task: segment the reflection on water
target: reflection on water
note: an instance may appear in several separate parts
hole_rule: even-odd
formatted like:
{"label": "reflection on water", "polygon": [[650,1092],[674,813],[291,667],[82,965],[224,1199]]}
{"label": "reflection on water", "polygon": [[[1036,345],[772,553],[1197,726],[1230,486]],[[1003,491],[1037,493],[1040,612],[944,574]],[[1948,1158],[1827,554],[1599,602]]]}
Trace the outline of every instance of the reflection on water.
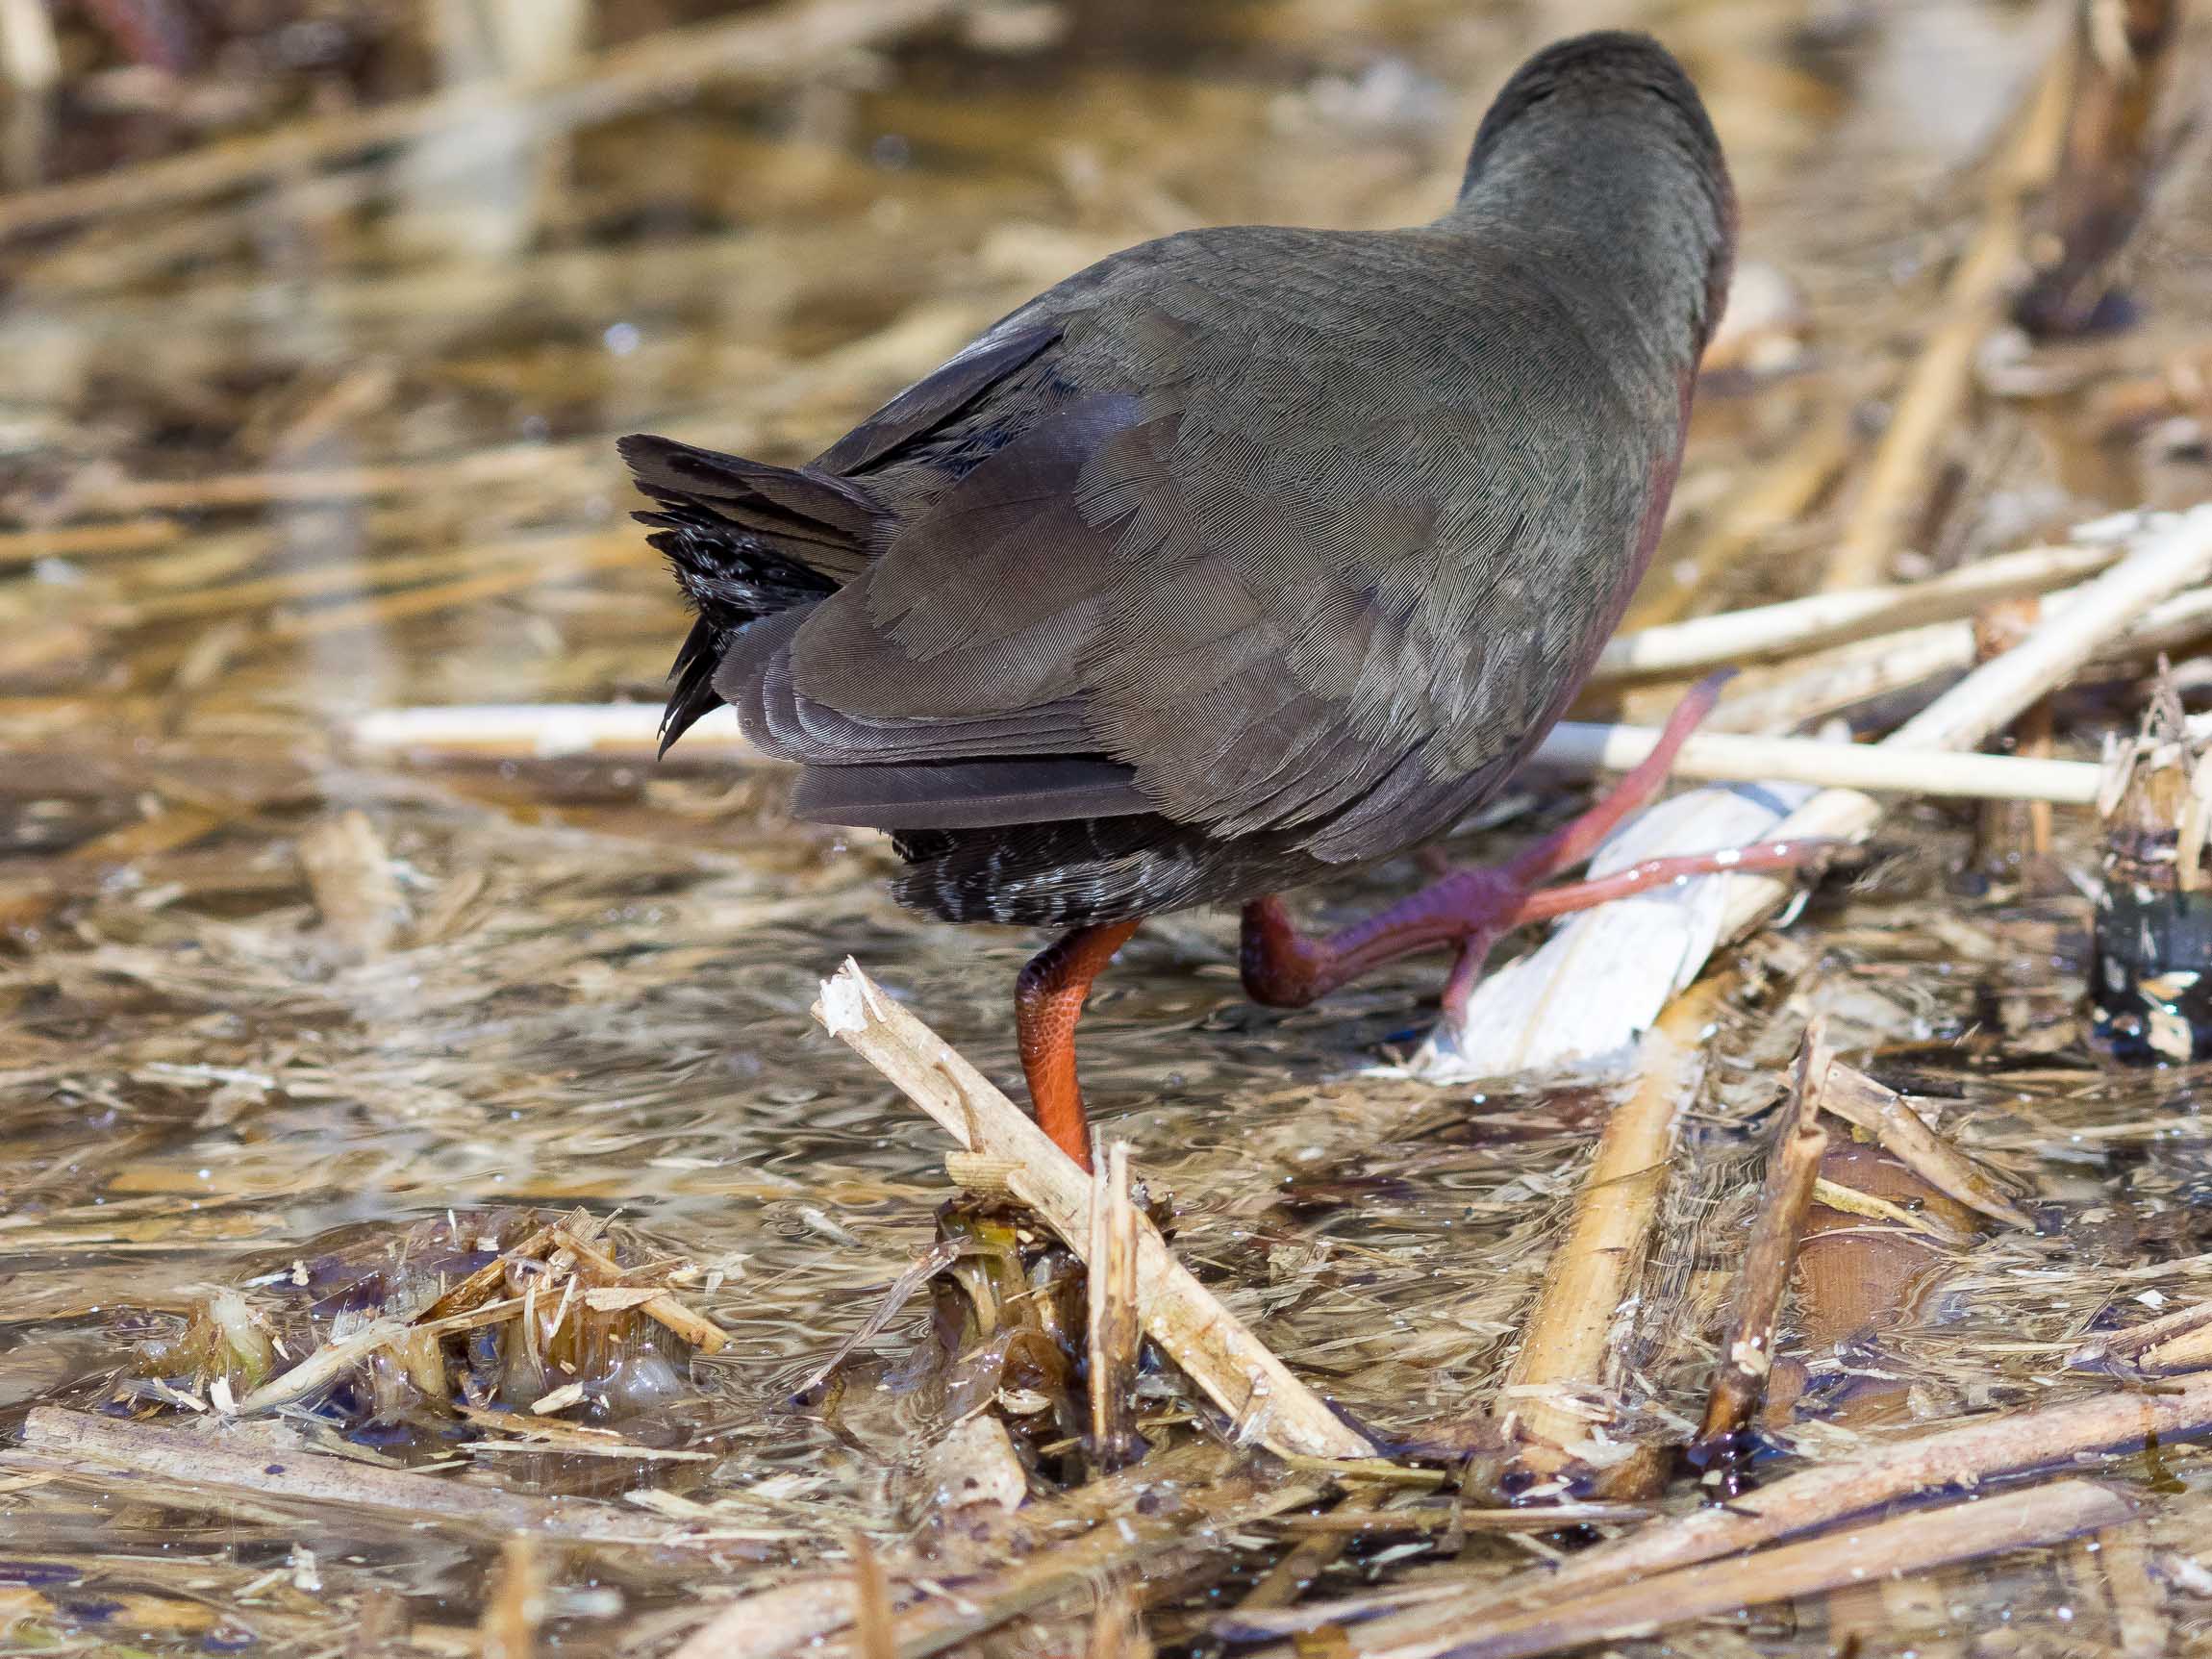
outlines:
{"label": "reflection on water", "polygon": [[[1616,21],[1652,23],[1698,72],[1738,170],[1749,253],[1806,296],[1809,353],[1795,375],[1717,386],[1701,415],[1649,608],[1758,469],[1868,396],[1926,316],[1925,269],[1959,220],[1953,170],[1981,152],[2053,38],[2049,14],[2013,4],[1563,6],[1240,1],[1210,6],[994,5],[959,26],[856,38],[767,78],[613,102],[605,117],[540,122],[527,95],[382,148],[377,165],[264,177],[18,238],[0,281],[0,1406],[98,1399],[131,1345],[332,1229],[506,1206],[623,1214],[720,1276],[697,1300],[732,1340],[692,1369],[706,1395],[691,1500],[735,1503],[792,1560],[913,1521],[918,1407],[855,1387],[836,1422],[787,1397],[932,1237],[942,1138],[807,1018],[819,975],[852,953],[1003,1083],[1016,1081],[1007,995],[1030,940],[897,915],[880,895],[884,846],[787,822],[775,775],[529,757],[437,769],[361,762],[334,735],[360,710],[413,703],[652,699],[684,620],[635,533],[612,438],[643,427],[767,457],[801,457],[1034,289],[1119,244],[1201,221],[1412,222],[1447,199],[1488,93],[1537,36]],[[1607,1094],[1582,1086],[1443,1095],[1360,1069],[1428,1016],[1441,967],[1416,964],[1287,1018],[1242,1001],[1227,918],[1197,915],[1148,927],[1106,980],[1084,1028],[1091,1099],[1180,1204],[1179,1249],[1299,1369],[1363,1417],[1399,1422],[1462,1415],[1495,1385]],[[1848,1047],[1921,1043],[1893,1081],[1946,1098],[1946,1123],[2035,1183],[2045,1236],[1975,1237],[1930,1251],[1902,1312],[1798,1360],[1818,1438],[2036,1398],[2078,1333],[2142,1300],[2200,1290],[2205,1154],[2187,1072],[2112,1079],[2067,1045],[2080,906],[1966,901],[1895,867],[1822,897],[1790,950],[1850,989]],[[470,1642],[489,1543],[375,1521],[97,1495],[0,1472],[12,1555],[116,1564],[39,1590],[48,1629],[123,1640],[99,1598],[129,1592],[128,1641],[163,1649],[323,1640],[334,1603],[302,1587],[301,1546],[349,1609],[402,1598],[420,1646]],[[1796,1027],[1756,1001],[1739,1018],[1640,1318],[1632,1424],[1658,1441],[1696,1416],[1755,1170],[1747,1146]],[[2065,402],[2010,423],[1943,546],[1955,559],[2120,505],[2203,491],[2200,464],[2081,446],[2081,412]],[[2041,1557],[2016,1570],[1942,1578],[1918,1616],[1960,1633],[2006,1602],[2024,1653],[2060,1631],[2095,1643],[2116,1616]],[[359,91],[560,71],[558,7],[529,47],[442,37],[407,54],[348,36]],[[688,1572],[621,1558],[559,1585],[552,1609],[563,1646],[611,1651],[633,1615],[677,1601]],[[40,153],[63,169],[189,136],[190,113],[114,113],[133,83],[110,76]],[[2154,264],[2149,326],[2072,373],[2138,372],[2206,323],[2206,297]],[[1728,598],[1794,591],[1837,510],[1824,499],[1727,566]],[[1762,1649],[1908,1627],[1911,1608],[1869,1596],[1743,1630]],[[298,838],[342,807],[367,814],[367,861],[304,872]],[[1964,851],[1954,815],[1900,816],[1892,842],[1939,862]],[[1408,864],[1364,873],[1309,901],[1344,915],[1416,879]],[[609,0],[592,25],[609,38],[705,9]],[[318,59],[277,84],[337,108],[343,74]],[[927,1320],[919,1302],[867,1347],[894,1370]],[[1977,958],[1920,930],[1935,907],[1990,947]],[[2180,1539],[2198,1509],[2173,1503],[2152,1523]]]}

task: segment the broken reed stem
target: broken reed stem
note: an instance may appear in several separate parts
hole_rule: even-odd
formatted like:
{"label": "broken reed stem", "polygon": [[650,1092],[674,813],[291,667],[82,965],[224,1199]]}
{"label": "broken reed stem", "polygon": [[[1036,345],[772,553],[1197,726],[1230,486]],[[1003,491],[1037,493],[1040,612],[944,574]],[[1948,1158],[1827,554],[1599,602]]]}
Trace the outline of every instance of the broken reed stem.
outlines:
{"label": "broken reed stem", "polygon": [[1990,603],[2071,587],[2108,568],[2125,550],[2119,546],[2054,546],[1998,555],[1923,581],[1821,593],[1621,634],[1608,642],[1588,684],[1596,686],[1648,679],[1690,678],[1718,667],[1787,657],[1937,622],[1970,617]]}
{"label": "broken reed stem", "polygon": [[[909,1657],[931,1653],[1097,1584],[1110,1573],[1143,1572],[1175,1548],[1317,1503],[1330,1488],[1329,1475],[1266,1473],[1228,1447],[1194,1442],[1166,1450],[1144,1467],[1025,1505],[1017,1513],[1026,1554],[1006,1562],[1006,1541],[993,1542],[990,1566],[971,1571],[935,1546],[925,1558],[908,1550],[887,1571],[896,1651]],[[802,1650],[828,1658],[854,1653],[851,1646],[824,1642],[854,1623],[853,1578],[846,1574],[818,1576],[716,1603],[714,1615],[677,1648],[670,1659],[780,1659]]]}
{"label": "broken reed stem", "polygon": [[1717,1561],[1476,1621],[1448,1605],[1397,1615],[1354,1632],[1347,1652],[1355,1659],[1522,1659],[1599,1643],[1647,1636],[1688,1621],[2017,1549],[2049,1545],[2131,1521],[2135,1506],[2122,1494],[2090,1481],[2063,1480],[2000,1496],[1902,1515],[1845,1533],[1805,1541],[1742,1559]]}
{"label": "broken reed stem", "polygon": [[2102,277],[2107,263],[2123,246],[2140,215],[2152,169],[2151,133],[2156,107],[2181,20],[2181,0],[2077,0],[2073,41],[2074,83],[2056,176],[2035,213],[2031,246],[2039,268],[2014,307],[2014,315],[2036,335],[2076,333],[2092,325],[2105,294]]}
{"label": "broken reed stem", "polygon": [[1720,987],[1711,982],[1694,987],[1672,1002],[1641,1043],[1634,1093],[1608,1118],[1567,1231],[1550,1262],[1520,1348],[1504,1378],[1502,1405],[1509,1438],[1521,1443],[1513,1461],[1540,1476],[1557,1473],[1572,1462],[1569,1447],[1589,1438],[1597,1421],[1578,1396],[1612,1383],[1612,1337],[1619,1311],[1633,1295],[1666,1188],[1681,1118],[1704,1075],[1706,1030],[1720,1003]]}
{"label": "broken reed stem", "polygon": [[1773,1358],[1777,1320],[1828,1139],[1819,1124],[1820,1092],[1833,1057],[1826,1037],[1825,1016],[1816,1016],[1805,1033],[1795,1068],[1790,1108],[1778,1125],[1752,1231],[1736,1283],[1731,1320],[1722,1345],[1722,1360],[1699,1431],[1690,1455],[1704,1466],[1736,1460],[1742,1440],[1762,1406]]}
{"label": "broken reed stem", "polygon": [[729,1542],[680,1530],[590,1499],[533,1497],[439,1475],[386,1469],[318,1453],[289,1449],[272,1453],[266,1444],[239,1446],[204,1432],[115,1420],[49,1405],[32,1409],[18,1435],[23,1453],[0,1453],[0,1463],[43,1469],[59,1463],[67,1478],[110,1484],[113,1471],[183,1486],[202,1495],[249,1494],[256,1498],[379,1511],[416,1524],[450,1525],[500,1537],[523,1531],[546,1539],[580,1544],[729,1550]]}
{"label": "broken reed stem", "polygon": [[[1972,672],[1876,748],[1957,751],[1975,747],[2051,690],[2065,683],[2104,645],[2163,600],[2212,574],[2212,506],[2199,506],[2149,538],[2118,565],[2080,590],[2077,601],[2040,621],[2020,645]],[[1808,801],[1772,833],[1772,840],[1862,837],[1881,818],[1881,805],[1863,792],[1829,789]],[[1721,936],[1733,939],[1757,924],[1786,901],[1794,885],[1759,876],[1732,877]]]}
{"label": "broken reed stem", "polygon": [[[2120,1448],[2135,1451],[2150,1437],[2166,1442],[2212,1432],[2212,1373],[2179,1379],[2158,1392],[2119,1391],[1975,1423],[1883,1446],[1863,1456],[1808,1469],[1713,1507],[1656,1523],[1500,1586],[1450,1596],[1420,1591],[1419,1611],[1395,1614],[1373,1628],[1395,1628],[1441,1615],[1462,1631],[1477,1619],[1537,1612],[1621,1590],[1651,1604],[1666,1574],[1810,1533],[1887,1505],[1954,1490],[1970,1492],[1992,1480],[2073,1462],[2085,1455]],[[1813,1540],[1807,1550],[1834,1547],[1833,1536]],[[2021,1496],[2035,1497],[2057,1489],[2046,1487]],[[1325,1618],[1326,1606],[1305,1610]],[[1989,1500],[1961,1508],[1987,1509]],[[1362,1607],[1385,1604],[1370,1596]]]}
{"label": "broken reed stem", "polygon": [[1968,403],[1980,342],[1998,320],[2006,289],[2020,263],[2023,199],[2051,170],[2067,104],[2070,58],[2064,49],[2051,54],[1991,181],[1980,225],[1949,275],[1937,320],[1907,374],[1823,580],[1830,591],[1881,582],[1925,504],[1948,438]]}
{"label": "broken reed stem", "polygon": [[854,1531],[847,1540],[852,1566],[854,1648],[860,1659],[896,1659],[897,1649],[893,1621],[894,1617],[887,1577],[873,1548],[864,1535]]}
{"label": "broken reed stem", "polygon": [[[1670,775],[1682,781],[1799,783],[1827,788],[1947,797],[2093,805],[2101,769],[2094,763],[1974,754],[1911,753],[1884,746],[1698,731],[1679,750]],[[1563,722],[1553,728],[1532,757],[1531,765],[1580,773],[1627,771],[1655,748],[1661,733],[1652,727]]]}
{"label": "broken reed stem", "polygon": [[2196,1303],[2119,1332],[2100,1333],[2067,1355],[2068,1369],[2107,1370],[2143,1375],[2153,1375],[2200,1370],[2212,1365],[2212,1301]]}
{"label": "broken reed stem", "polygon": [[2115,1392],[1967,1425],[1881,1447],[1865,1456],[1809,1469],[1733,1498],[1726,1507],[1704,1509],[1594,1548],[1525,1586],[1547,1596],[1582,1593],[1760,1546],[1894,1502],[2071,1462],[2077,1456],[2118,1447],[2138,1450],[2149,1435],[2165,1443],[2212,1430],[2212,1375],[2186,1378],[2162,1393]]}
{"label": "broken reed stem", "polygon": [[[2071,806],[2094,802],[2099,769],[2093,764],[1983,755],[1937,757],[1800,739],[1702,733],[1694,734],[1678,755],[1671,775],[1688,781],[1797,781],[1823,787],[1970,798],[2045,800]],[[352,723],[347,742],[362,756],[475,759],[545,758],[579,755],[645,759],[658,746],[659,706],[636,705],[493,705],[425,707],[372,712]],[[1563,721],[1533,755],[1531,764],[1576,775],[1629,769],[1657,743],[1658,728]],[[716,710],[689,732],[676,755],[775,767],[783,766],[751,747],[727,710]]]}
{"label": "broken reed stem", "polygon": [[[1006,1185],[1015,1195],[1037,1212],[1076,1255],[1089,1257],[1092,1179],[999,1090],[848,959],[823,989],[812,1011],[818,1023],[867,1060],[952,1136],[964,1149],[1016,1160]],[[1137,1298],[1144,1331],[1232,1420],[1237,1434],[1276,1451],[1335,1459],[1373,1457],[1376,1448],[1337,1416],[1177,1261],[1147,1218],[1137,1218]]]}
{"label": "broken reed stem", "polygon": [[2033,1222],[1986,1173],[1965,1154],[1932,1130],[1898,1093],[1842,1062],[1832,1062],[1817,1084],[1821,1109],[1872,1135],[1876,1143],[1936,1189],[2002,1224],[2032,1230]]}
{"label": "broken reed stem", "polygon": [[546,1609],[546,1572],[537,1540],[527,1532],[514,1534],[502,1546],[499,1563],[491,1577],[479,1625],[479,1659],[534,1659]]}
{"label": "broken reed stem", "polygon": [[787,87],[791,78],[853,50],[930,26],[958,10],[951,0],[814,0],[739,18],[663,31],[573,62],[553,75],[509,88],[513,102],[490,112],[481,86],[460,86],[427,96],[289,122],[266,132],[210,143],[184,153],[0,198],[0,239],[84,219],[155,208],[187,206],[232,190],[311,177],[315,170],[498,116],[523,118],[540,135],[613,118],[711,81]]}
{"label": "broken reed stem", "polygon": [[1091,1248],[1087,1277],[1088,1310],[1088,1384],[1093,1463],[1100,1472],[1112,1472],[1141,1458],[1144,1445],[1135,1427],[1134,1390],[1142,1332],[1137,1300],[1138,1217],[1131,1198],[1128,1144],[1119,1140],[1104,1147],[1092,1184]]}

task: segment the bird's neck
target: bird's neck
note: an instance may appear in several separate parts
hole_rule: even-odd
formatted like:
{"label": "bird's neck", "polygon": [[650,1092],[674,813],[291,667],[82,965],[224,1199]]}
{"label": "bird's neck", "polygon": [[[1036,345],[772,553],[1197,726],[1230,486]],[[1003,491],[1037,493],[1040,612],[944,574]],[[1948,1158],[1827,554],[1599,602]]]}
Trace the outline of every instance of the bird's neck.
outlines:
{"label": "bird's neck", "polygon": [[1577,122],[1571,135],[1539,135],[1491,155],[1437,227],[1461,232],[1494,246],[1508,244],[1563,272],[1560,292],[1576,310],[1633,322],[1631,333],[1671,368],[1693,369],[1724,301],[1734,232],[1734,202],[1724,176],[1715,177],[1682,150],[1654,139],[1647,126],[1599,118]]}

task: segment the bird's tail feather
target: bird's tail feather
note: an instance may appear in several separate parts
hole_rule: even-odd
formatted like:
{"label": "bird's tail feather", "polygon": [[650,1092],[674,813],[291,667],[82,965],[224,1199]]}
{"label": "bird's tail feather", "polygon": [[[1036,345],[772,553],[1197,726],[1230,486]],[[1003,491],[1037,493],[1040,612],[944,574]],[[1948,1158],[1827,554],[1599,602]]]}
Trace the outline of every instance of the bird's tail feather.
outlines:
{"label": "bird's tail feather", "polygon": [[695,721],[722,702],[712,682],[730,638],[754,619],[820,600],[864,567],[878,509],[865,492],[842,478],[805,468],[785,468],[640,434],[623,440],[619,448],[641,489],[657,505],[636,516],[654,531],[647,540],[666,558],[682,591],[698,616],[670,671],[672,688],[661,729],[663,753]]}

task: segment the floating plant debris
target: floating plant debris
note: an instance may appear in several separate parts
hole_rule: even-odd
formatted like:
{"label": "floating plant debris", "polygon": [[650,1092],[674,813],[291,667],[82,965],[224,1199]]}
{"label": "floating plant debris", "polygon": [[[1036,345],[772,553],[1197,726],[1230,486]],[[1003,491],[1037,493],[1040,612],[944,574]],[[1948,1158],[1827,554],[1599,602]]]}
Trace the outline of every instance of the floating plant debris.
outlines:
{"label": "floating plant debris", "polygon": [[[1470,1058],[1459,1082],[1421,1081],[1434,965],[1418,962],[1289,1015],[1239,995],[1233,917],[1176,916],[1132,942],[1085,1022],[1084,1084],[1131,1201],[1026,1154],[1003,987],[1032,940],[951,936],[887,904],[878,840],[792,824],[783,771],[721,747],[649,755],[679,606],[636,529],[614,437],[648,429],[794,464],[1045,285],[1119,246],[1198,223],[1408,224],[1449,196],[1496,80],[1559,24],[1545,7],[1054,0],[108,0],[0,5],[0,1648],[23,1652],[638,1656],[1229,1652],[1657,1651],[1718,1659],[1910,1650],[1938,1659],[2181,1656],[2212,1641],[2212,1149],[2191,846],[2212,595],[2182,540],[2212,489],[2206,19],[2173,4],[1630,5],[1704,87],[1734,170],[1746,252],[1648,576],[1575,716],[1582,766],[1637,742],[1698,674],[1739,666],[1655,835],[1734,837],[1739,818],[1862,839],[1783,926],[1758,880],[1657,891],[1511,947],[1509,1036],[1614,1043],[1571,1074]],[[892,1082],[809,1015],[845,958],[929,1038]],[[1581,772],[1527,778],[1437,858],[1509,856],[1581,804]],[[2021,792],[2049,851],[1967,884],[1989,790]],[[1322,926],[1374,910],[1424,873],[1408,860],[1291,896]],[[1719,1396],[1734,1496],[1680,1461]],[[1816,1018],[1833,1054],[1811,1125],[1791,1071]],[[2090,807],[2106,741],[2122,755],[2102,819]]]}

